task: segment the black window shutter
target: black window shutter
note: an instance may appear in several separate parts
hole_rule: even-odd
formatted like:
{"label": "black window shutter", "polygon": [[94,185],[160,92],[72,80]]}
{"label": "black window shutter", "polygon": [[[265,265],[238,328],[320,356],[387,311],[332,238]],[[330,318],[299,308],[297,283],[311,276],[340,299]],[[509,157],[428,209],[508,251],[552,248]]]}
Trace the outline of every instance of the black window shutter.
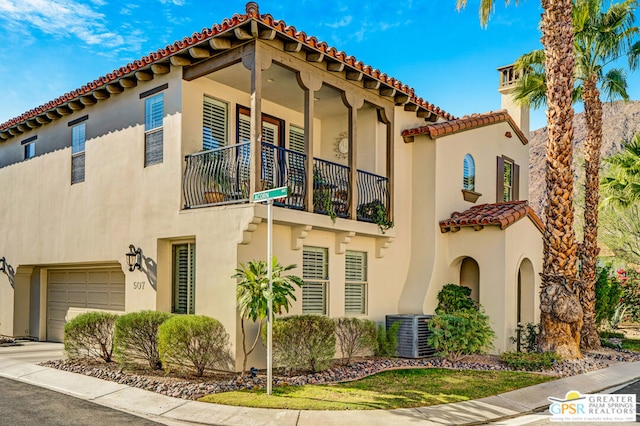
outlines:
{"label": "black window shutter", "polygon": [[497,156],[496,180],[496,202],[500,202],[504,201],[504,160],[502,156]]}
{"label": "black window shutter", "polygon": [[513,167],[513,171],[512,194],[512,199],[515,201],[519,200],[519,179],[520,167],[519,165],[514,163]]}

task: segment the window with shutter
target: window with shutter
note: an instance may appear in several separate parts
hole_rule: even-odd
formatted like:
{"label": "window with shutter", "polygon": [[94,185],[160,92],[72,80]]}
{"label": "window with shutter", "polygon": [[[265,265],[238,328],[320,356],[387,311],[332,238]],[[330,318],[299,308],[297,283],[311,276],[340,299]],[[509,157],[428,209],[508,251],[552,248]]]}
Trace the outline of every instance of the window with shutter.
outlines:
{"label": "window with shutter", "polygon": [[519,200],[519,165],[509,158],[502,156],[497,156],[497,175],[496,198],[496,202]]}
{"label": "window with shutter", "polygon": [[289,149],[296,152],[303,153],[305,152],[304,129],[296,126],[291,125],[289,128]]}
{"label": "window with shutter", "polygon": [[346,251],[345,258],[345,314],[350,315],[358,315],[366,314],[367,310],[367,252]]}
{"label": "window with shutter", "polygon": [[204,96],[203,111],[203,149],[208,150],[215,149],[227,145],[227,138],[228,108],[227,104],[211,97]]}
{"label": "window with shutter", "polygon": [[71,182],[72,184],[84,182],[85,178],[85,151],[86,129],[86,123],[83,123],[72,127],[72,161]]}
{"label": "window with shutter", "polygon": [[312,247],[305,246],[303,249],[303,277],[304,283],[303,287],[302,310],[302,314],[314,314],[327,315],[327,310],[328,265],[328,251],[326,248]]}
{"label": "window with shutter", "polygon": [[164,105],[164,97],[162,93],[145,99],[145,167],[163,162],[163,127]]}
{"label": "window with shutter", "polygon": [[172,312],[180,314],[195,314],[195,243],[189,243],[187,244],[173,245],[173,287]]}
{"label": "window with shutter", "polygon": [[[264,189],[271,188],[278,186],[278,174],[279,166],[275,148],[262,146],[262,184]],[[262,130],[261,139],[262,143],[270,144],[276,147],[281,145],[281,129],[283,125],[283,121],[274,117],[262,114]],[[238,137],[238,143],[246,142],[250,142],[250,110],[245,107],[238,107],[238,117],[237,121]]]}

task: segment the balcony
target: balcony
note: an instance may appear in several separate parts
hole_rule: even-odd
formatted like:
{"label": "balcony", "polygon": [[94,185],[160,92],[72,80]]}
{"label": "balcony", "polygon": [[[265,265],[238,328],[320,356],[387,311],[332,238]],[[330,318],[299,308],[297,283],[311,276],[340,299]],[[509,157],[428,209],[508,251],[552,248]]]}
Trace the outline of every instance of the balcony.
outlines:
{"label": "balcony", "polygon": [[[353,217],[350,207],[352,194],[350,182],[350,167],[318,158],[313,158],[313,184],[309,185],[307,179],[305,154],[266,143],[262,143],[260,185],[261,190],[285,186],[289,188],[289,197],[273,204],[281,207],[327,215],[333,219]],[[183,179],[183,192],[186,209],[242,203],[248,203],[250,194],[250,143],[240,143],[211,150],[199,152],[185,157],[186,164]],[[356,217],[358,221],[377,223],[390,219],[389,178],[357,169]],[[313,205],[308,207],[305,203],[310,186],[313,192]]]}

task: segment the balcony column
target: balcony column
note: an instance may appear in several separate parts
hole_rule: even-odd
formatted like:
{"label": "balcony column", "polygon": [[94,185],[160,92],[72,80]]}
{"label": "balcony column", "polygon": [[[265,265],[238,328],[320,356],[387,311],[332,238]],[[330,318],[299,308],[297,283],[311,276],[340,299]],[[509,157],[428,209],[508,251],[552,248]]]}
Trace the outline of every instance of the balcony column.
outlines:
{"label": "balcony column", "polygon": [[386,176],[389,182],[388,191],[389,201],[388,199],[389,212],[388,210],[389,219],[393,221],[394,203],[394,124],[393,120],[394,112],[392,108],[379,109],[380,114],[379,115],[381,120],[386,126]]}
{"label": "balcony column", "polygon": [[261,175],[262,141],[262,113],[261,109],[262,93],[262,72],[270,67],[272,62],[271,56],[263,52],[254,45],[254,49],[242,58],[242,62],[243,66],[251,71],[250,116],[250,168],[251,172],[250,177],[250,188],[249,199],[253,199],[253,193],[262,190],[260,186]]}
{"label": "balcony column", "polygon": [[364,97],[348,92],[343,92],[342,95],[343,102],[348,109],[348,132],[349,148],[348,152],[349,174],[349,190],[350,194],[349,201],[349,212],[351,220],[357,220],[358,190],[357,183],[357,130],[358,126],[357,121],[357,110],[364,105]]}
{"label": "balcony column", "polygon": [[304,90],[304,124],[305,160],[304,164],[305,176],[305,198],[304,203],[306,211],[313,212],[314,207],[313,200],[313,155],[314,149],[313,145],[314,121],[314,93],[321,89],[323,81],[320,78],[306,71],[302,71],[297,74],[298,85]]}

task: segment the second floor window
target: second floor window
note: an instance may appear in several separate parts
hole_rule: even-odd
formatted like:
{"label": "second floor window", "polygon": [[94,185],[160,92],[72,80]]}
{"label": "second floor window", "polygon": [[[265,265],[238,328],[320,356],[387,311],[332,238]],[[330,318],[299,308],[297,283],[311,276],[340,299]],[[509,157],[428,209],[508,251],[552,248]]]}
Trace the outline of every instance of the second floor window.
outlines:
{"label": "second floor window", "polygon": [[31,142],[24,145],[24,159],[29,159],[34,157],[35,155],[35,142]]}
{"label": "second floor window", "polygon": [[205,96],[203,106],[203,150],[209,150],[219,148],[227,145],[227,134],[228,108],[227,104],[211,97]]}
{"label": "second floor window", "polygon": [[496,202],[511,201],[519,200],[519,165],[515,163],[512,159],[502,156],[497,156],[497,175]]}
{"label": "second floor window", "polygon": [[475,191],[475,165],[473,157],[469,154],[466,154],[464,158],[463,167],[463,189],[470,191]]}
{"label": "second floor window", "polygon": [[85,148],[86,128],[86,124],[82,123],[72,127],[72,161],[71,182],[72,184],[84,182],[85,178]]}
{"label": "second floor window", "polygon": [[164,97],[162,93],[145,99],[145,167],[163,162],[163,127],[164,105]]}

